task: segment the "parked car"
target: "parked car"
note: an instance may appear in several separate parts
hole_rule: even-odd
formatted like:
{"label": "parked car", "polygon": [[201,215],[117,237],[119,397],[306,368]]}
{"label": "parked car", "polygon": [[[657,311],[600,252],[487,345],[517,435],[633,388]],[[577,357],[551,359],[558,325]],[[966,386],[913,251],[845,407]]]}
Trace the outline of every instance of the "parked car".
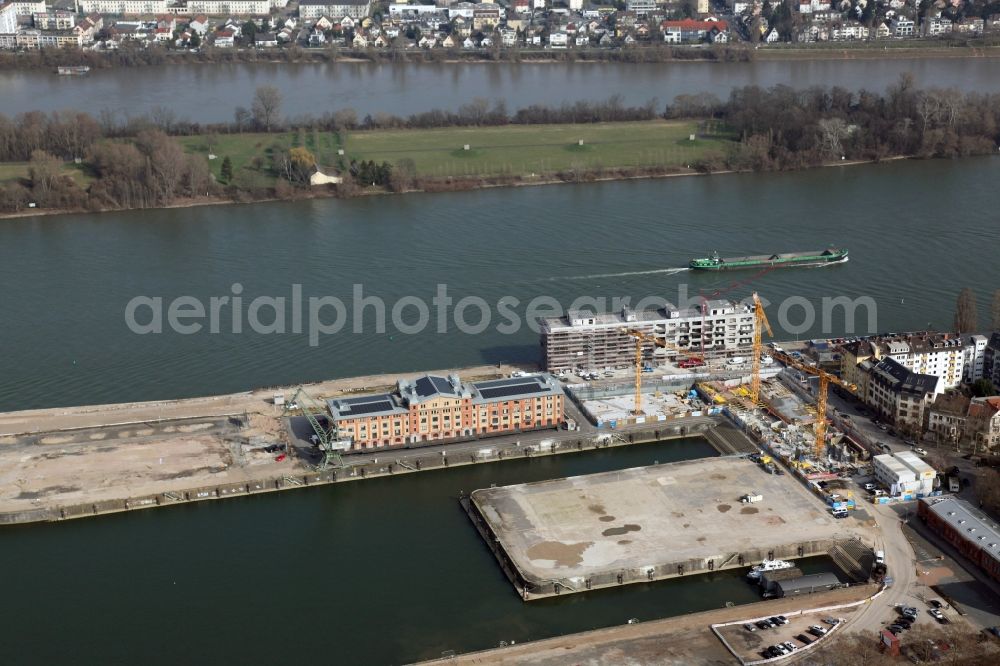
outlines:
{"label": "parked car", "polygon": [[769,629],[771,626],[769,622],[765,620],[760,620],[755,623],[758,628],[763,629]]}
{"label": "parked car", "polygon": [[938,599],[932,599],[927,603],[934,609],[940,609],[944,607],[944,603]]}
{"label": "parked car", "polygon": [[913,449],[915,454],[922,456],[927,456],[928,452],[924,449],[919,447],[917,447]]}
{"label": "parked car", "polygon": [[828,617],[823,619],[823,622],[829,625],[834,626],[838,625],[840,622],[840,620],[836,618]]}
{"label": "parked car", "polygon": [[743,625],[746,630],[751,632],[756,631],[757,627],[754,624],[750,623],[746,623]]}

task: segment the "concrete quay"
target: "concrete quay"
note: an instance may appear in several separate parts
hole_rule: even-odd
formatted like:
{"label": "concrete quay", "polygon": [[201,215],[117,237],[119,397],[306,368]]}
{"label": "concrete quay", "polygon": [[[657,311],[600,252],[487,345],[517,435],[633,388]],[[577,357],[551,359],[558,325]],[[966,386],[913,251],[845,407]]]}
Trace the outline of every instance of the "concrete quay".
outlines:
{"label": "concrete quay", "polygon": [[[602,588],[743,567],[771,558],[791,559],[830,553],[840,544],[863,536],[861,532],[832,518],[821,501],[787,475],[769,475],[750,460],[729,457],[674,463],[474,491],[463,505],[521,597],[526,601]],[[761,502],[742,504],[740,497],[752,491],[764,496]]]}
{"label": "concrete quay", "polygon": [[[718,418],[695,417],[610,433],[600,433],[575,412],[581,431],[542,430],[450,443],[436,443],[346,456],[344,468],[318,470],[316,450],[294,433],[291,424],[270,401],[276,391],[290,395],[293,389],[264,389],[250,393],[187,400],[53,409],[0,414],[0,454],[0,525],[62,520],[381,477],[520,458],[554,455],[709,433],[720,452],[731,453],[747,439],[730,426],[721,427]],[[309,387],[315,396],[376,389],[387,377],[342,379]],[[488,376],[517,369],[492,366],[462,370],[464,376]],[[285,445],[287,456],[261,452],[262,444]]]}
{"label": "concrete quay", "polygon": [[[640,623],[621,625],[463,654],[446,656],[420,663],[460,666],[482,665],[555,666],[618,666],[622,664],[655,664],[663,666],[689,666],[695,664],[741,666],[744,652],[749,656],[771,637],[760,632],[748,633],[737,641],[726,636],[726,644],[713,630],[713,626],[782,614],[792,618],[797,616],[815,623],[822,621],[813,618],[832,614],[849,620],[867,605],[862,602],[877,593],[876,585],[859,585],[780,601],[765,601],[650,621],[639,618]],[[811,610],[842,606],[861,601],[863,605],[832,610]],[[736,656],[729,648],[737,649]]]}

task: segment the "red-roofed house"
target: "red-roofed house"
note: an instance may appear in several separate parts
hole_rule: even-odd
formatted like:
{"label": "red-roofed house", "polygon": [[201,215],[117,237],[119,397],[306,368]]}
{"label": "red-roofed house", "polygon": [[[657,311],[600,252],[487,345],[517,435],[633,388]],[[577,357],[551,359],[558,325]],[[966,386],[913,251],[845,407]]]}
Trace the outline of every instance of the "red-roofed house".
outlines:
{"label": "red-roofed house", "polygon": [[728,41],[728,25],[725,21],[684,19],[685,20],[663,20],[661,26],[665,43],[677,43],[710,41],[716,43],[724,43]]}
{"label": "red-roofed house", "polygon": [[221,48],[232,48],[234,45],[234,39],[235,35],[233,31],[226,30],[215,33],[214,40],[214,46]]}

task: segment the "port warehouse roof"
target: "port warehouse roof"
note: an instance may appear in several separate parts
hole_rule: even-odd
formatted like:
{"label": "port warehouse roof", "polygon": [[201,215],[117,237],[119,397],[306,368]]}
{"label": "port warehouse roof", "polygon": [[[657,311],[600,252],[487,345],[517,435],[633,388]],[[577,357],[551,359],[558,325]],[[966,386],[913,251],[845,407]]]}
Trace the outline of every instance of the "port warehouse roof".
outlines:
{"label": "port warehouse roof", "polygon": [[331,413],[335,419],[348,419],[362,416],[369,417],[408,413],[408,406],[440,397],[455,399],[462,397],[471,398],[473,404],[483,404],[538,397],[561,395],[563,391],[561,386],[551,375],[540,373],[527,376],[467,383],[462,383],[454,374],[448,378],[426,375],[414,380],[400,380],[397,393],[385,393],[348,398],[335,398],[327,401]]}
{"label": "port warehouse roof", "polygon": [[[592,320],[595,326],[603,325],[624,326],[637,323],[661,321],[667,319],[676,319],[698,317],[702,316],[701,306],[682,309],[664,300],[663,308],[632,310],[614,312],[596,313],[579,310],[569,310],[564,316],[546,318],[542,320],[543,325],[549,330],[574,327],[572,322],[579,319]],[[705,301],[705,306],[708,310],[738,308],[738,303],[726,300],[716,299]]]}
{"label": "port warehouse roof", "polygon": [[993,559],[1000,563],[1000,527],[985,514],[972,507],[969,503],[954,497],[945,497],[938,499],[923,499],[927,509],[948,525],[966,541],[976,544]]}
{"label": "port warehouse roof", "polygon": [[828,572],[810,574],[786,580],[781,580],[776,582],[776,586],[780,591],[783,597],[796,594],[828,589],[841,584],[840,581],[835,574]]}

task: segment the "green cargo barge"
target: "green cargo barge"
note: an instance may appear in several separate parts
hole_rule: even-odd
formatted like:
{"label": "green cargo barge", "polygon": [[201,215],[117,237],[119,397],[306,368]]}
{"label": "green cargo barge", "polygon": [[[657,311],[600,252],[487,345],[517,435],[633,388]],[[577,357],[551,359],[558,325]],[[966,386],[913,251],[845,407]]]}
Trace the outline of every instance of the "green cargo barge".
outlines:
{"label": "green cargo barge", "polygon": [[692,270],[706,270],[715,271],[766,268],[778,268],[814,266],[845,262],[848,260],[848,249],[843,249],[830,248],[822,251],[789,253],[728,258],[721,258],[716,251],[710,257],[691,260],[689,266]]}

